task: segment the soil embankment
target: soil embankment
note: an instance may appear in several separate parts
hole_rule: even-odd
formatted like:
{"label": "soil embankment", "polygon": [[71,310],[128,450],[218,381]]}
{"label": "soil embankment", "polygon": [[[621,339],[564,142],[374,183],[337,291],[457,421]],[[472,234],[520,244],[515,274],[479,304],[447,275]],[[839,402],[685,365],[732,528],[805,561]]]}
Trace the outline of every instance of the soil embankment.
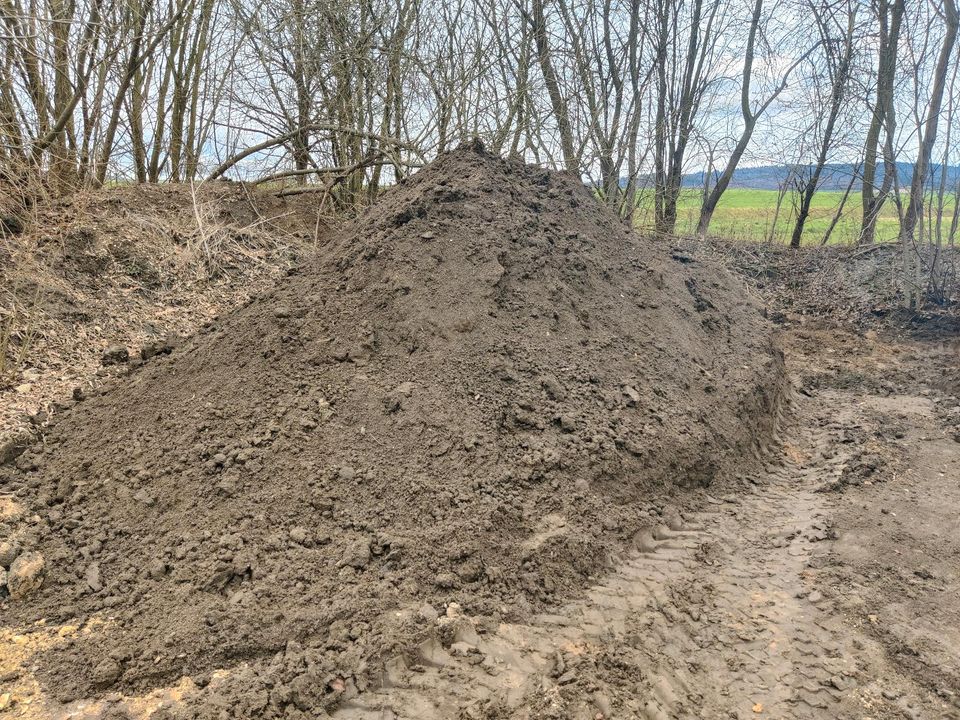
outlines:
{"label": "soil embankment", "polygon": [[135,363],[142,349],[162,351],[179,337],[194,333],[203,323],[273,285],[326,230],[307,197],[279,198],[240,183],[212,182],[193,187],[182,184],[123,186],[86,191],[31,207],[14,233],[0,226],[0,463],[23,448],[47,421],[72,403],[72,393],[86,394],[123,368],[113,363],[122,349]]}
{"label": "soil embankment", "polygon": [[0,483],[22,510],[7,517],[5,531],[21,553],[43,558],[43,586],[22,598],[4,599],[6,617],[25,624],[39,619],[89,628],[40,656],[40,675],[49,692],[63,702],[113,691],[143,691],[191,676],[205,686],[213,669],[246,668],[197,697],[193,712],[262,717],[329,707],[378,682],[383,662],[436,637],[435,615],[451,604],[490,624],[525,618],[574,594],[663,521],[670,498],[755,455],[769,439],[783,388],[782,361],[758,306],[728,272],[635,236],[600,206],[575,178],[496,158],[472,146],[448,154],[397,188],[276,288],[214,322],[170,355],[159,356],[63,415],[44,441],[0,471]]}

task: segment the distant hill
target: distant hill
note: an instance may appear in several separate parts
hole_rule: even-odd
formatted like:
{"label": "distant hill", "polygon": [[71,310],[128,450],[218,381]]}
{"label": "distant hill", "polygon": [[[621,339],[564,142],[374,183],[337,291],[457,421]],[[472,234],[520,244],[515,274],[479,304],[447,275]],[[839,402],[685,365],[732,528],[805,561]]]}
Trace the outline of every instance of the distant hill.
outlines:
{"label": "distant hill", "polygon": [[[788,174],[790,167],[786,165],[770,165],[755,167],[742,167],[737,169],[729,187],[736,188],[767,190],[777,190]],[[844,191],[849,183],[851,174],[856,170],[854,165],[846,163],[825,164],[821,178],[820,189]],[[907,188],[911,181],[913,170],[913,163],[898,163],[897,167],[900,187]],[[684,174],[683,187],[698,188],[703,186],[703,172]],[[960,166],[948,166],[948,184],[955,186],[960,179]],[[935,172],[939,182],[940,166],[935,166]],[[859,179],[854,186],[854,191],[860,191]],[[880,173],[882,177],[882,167]]]}

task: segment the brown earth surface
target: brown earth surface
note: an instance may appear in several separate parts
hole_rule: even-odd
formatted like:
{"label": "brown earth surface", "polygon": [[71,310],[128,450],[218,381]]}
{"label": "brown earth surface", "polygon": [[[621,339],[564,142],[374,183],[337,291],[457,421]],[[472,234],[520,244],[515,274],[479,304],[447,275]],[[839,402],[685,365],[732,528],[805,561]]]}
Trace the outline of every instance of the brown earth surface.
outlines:
{"label": "brown earth surface", "polygon": [[926,269],[933,263],[937,270],[921,272],[919,283],[925,287],[927,302],[920,308],[905,308],[902,251],[899,243],[881,243],[865,246],[848,245],[810,246],[797,249],[781,244],[736,242],[717,238],[704,240],[678,239],[678,250],[700,259],[712,259],[737,272],[761,295],[767,304],[770,318],[778,324],[788,319],[820,321],[828,319],[861,332],[883,330],[890,336],[936,339],[960,334],[960,286],[955,273],[960,264],[960,251],[950,245],[935,249],[921,243],[914,252]]}
{"label": "brown earth surface", "polygon": [[[957,504],[960,500],[960,344],[948,321],[898,334],[870,329],[860,309],[842,324],[787,309],[804,289],[761,283],[786,356],[786,374],[757,307],[740,284],[715,266],[716,249],[669,250],[632,236],[604,214],[576,181],[464,149],[413,177],[267,295],[224,317],[168,356],[152,359],[59,418],[40,445],[0,471],[0,512],[24,571],[43,558],[42,588],[21,571],[19,598],[4,597],[0,657],[0,708],[18,717],[128,718],[338,717],[347,720],[482,718],[960,718]],[[787,262],[779,259],[770,274],[782,278]]]}
{"label": "brown earth surface", "polygon": [[309,197],[281,199],[237,183],[215,182],[198,185],[124,186],[85,192],[32,207],[14,235],[0,230],[0,461],[32,441],[39,425],[69,405],[75,388],[84,393],[101,384],[122,367],[101,365],[104,352],[112,346],[124,347],[135,360],[143,347],[163,347],[167,338],[192,334],[205,322],[274,284],[317,239],[317,232],[327,233],[325,223],[319,225]]}
{"label": "brown earth surface", "polygon": [[[943,367],[956,367],[960,343],[896,342],[829,327],[792,327],[782,335],[794,390],[778,429],[778,445],[762,467],[750,467],[745,483],[724,482],[689,492],[685,506],[665,513],[664,522],[574,601],[553,608],[525,624],[505,623],[485,633],[460,630],[461,641],[425,668],[390,667],[380,688],[352,700],[333,715],[342,719],[483,717],[490,718],[959,718],[957,583],[960,576],[956,512],[960,482],[960,446],[956,437],[960,384],[943,385]],[[423,648],[423,657],[436,658],[435,648]]]}
{"label": "brown earth surface", "polygon": [[373,684],[385,660],[423,640],[433,629],[414,609],[454,602],[491,623],[522,618],[571,594],[659,518],[669,497],[704,483],[767,439],[782,389],[782,363],[757,306],[733,277],[711,263],[690,263],[629,232],[574,178],[491,157],[481,149],[466,148],[444,157],[396,189],[275,289],[218,320],[169,356],[158,356],[62,416],[43,440],[2,471],[1,483],[24,509],[26,522],[12,527],[13,539],[31,559],[43,555],[45,582],[27,601],[11,597],[4,613],[18,622],[104,623],[103,630],[48,649],[38,667],[42,681],[57,700],[67,701],[111,690],[137,691],[248,661],[255,675],[228,692],[234,717],[336,706],[343,695]]}

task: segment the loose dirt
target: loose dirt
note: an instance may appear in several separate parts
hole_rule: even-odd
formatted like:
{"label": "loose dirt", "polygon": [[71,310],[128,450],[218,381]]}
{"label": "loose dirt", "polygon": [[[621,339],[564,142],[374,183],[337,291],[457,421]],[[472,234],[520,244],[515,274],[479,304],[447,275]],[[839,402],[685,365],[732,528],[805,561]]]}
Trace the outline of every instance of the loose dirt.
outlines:
{"label": "loose dirt", "polygon": [[786,313],[779,318],[787,375],[757,308],[738,283],[695,252],[664,250],[628,235],[573,179],[496,159],[470,147],[453,153],[407,182],[275,290],[222,319],[169,356],[156,358],[64,416],[39,446],[2,472],[4,526],[23,554],[43,555],[45,584],[23,599],[4,599],[6,634],[0,637],[0,705],[24,717],[125,718],[337,717],[346,720],[481,718],[960,718],[956,522],[960,468],[960,347],[954,341],[894,337]]}
{"label": "loose dirt", "polygon": [[187,675],[206,685],[209,671],[248,664],[194,704],[195,713],[261,717],[331,708],[378,682],[385,661],[407,653],[436,634],[432,615],[453,603],[492,626],[523,619],[567,597],[659,522],[668,498],[705,483],[767,441],[783,386],[782,363],[757,306],[734,278],[711,263],[692,262],[631,234],[574,178],[491,157],[476,146],[447,155],[396,189],[277,288],[213,323],[182,348],[156,358],[69,412],[0,479],[24,509],[27,522],[8,529],[24,552],[43,557],[44,586],[27,598],[5,600],[5,615],[22,623],[104,623],[100,632],[78,635],[43,652],[38,673],[47,690],[62,703],[114,690],[141,692]]}
{"label": "loose dirt", "polygon": [[100,386],[122,367],[102,364],[107,349],[120,347],[137,363],[142,349],[163,348],[169,339],[190,335],[207,321],[272,286],[326,230],[306,196],[282,199],[239,183],[213,182],[199,185],[123,186],[85,192],[34,206],[13,235],[0,226],[0,462],[30,443],[48,419],[72,403],[73,390],[83,393]]}
{"label": "loose dirt", "polygon": [[[421,649],[427,667],[390,666],[380,689],[347,702],[334,716],[348,720],[383,718],[513,717],[534,718],[960,718],[958,695],[957,585],[960,554],[955,546],[960,447],[940,405],[955,407],[959,385],[945,384],[942,369],[956,363],[960,346],[885,340],[822,327],[789,329],[783,336],[794,393],[781,420],[776,451],[739,482],[690,492],[686,511],[667,510],[663,521],[577,601],[555,607],[529,624],[503,624],[484,635],[462,626],[447,653],[428,645]],[[858,368],[860,382],[848,381],[852,368]]]}

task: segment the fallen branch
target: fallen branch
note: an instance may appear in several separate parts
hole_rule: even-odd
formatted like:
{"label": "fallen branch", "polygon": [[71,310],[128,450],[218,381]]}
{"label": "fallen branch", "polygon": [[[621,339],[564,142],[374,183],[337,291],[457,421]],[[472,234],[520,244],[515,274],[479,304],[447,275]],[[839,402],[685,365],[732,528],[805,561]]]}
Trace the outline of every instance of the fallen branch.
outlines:
{"label": "fallen branch", "polygon": [[330,173],[332,176],[329,182],[318,185],[303,186],[285,189],[276,193],[277,197],[293,196],[313,192],[322,192],[327,193],[354,173],[369,166],[391,164],[383,160],[383,152],[376,150],[370,153],[368,157],[351,166],[331,169],[337,171]]}
{"label": "fallen branch", "polygon": [[[297,177],[314,174],[323,175],[336,175],[347,174],[360,168],[356,166],[340,166],[336,167],[296,169],[275,173],[258,179],[250,183],[255,186],[291,177]],[[394,162],[381,159],[375,162],[367,163],[360,167],[367,167],[388,165],[392,165]]]}
{"label": "fallen branch", "polygon": [[284,143],[303,132],[316,132],[320,131],[341,133],[378,141],[383,145],[401,147],[415,153],[422,158],[422,154],[420,150],[399,139],[366,131],[347,128],[336,125],[323,123],[319,124],[310,124],[280,135],[272,137],[258,144],[252,146],[232,156],[223,162],[208,175],[206,179],[211,180],[218,178],[239,162],[256,153]]}

